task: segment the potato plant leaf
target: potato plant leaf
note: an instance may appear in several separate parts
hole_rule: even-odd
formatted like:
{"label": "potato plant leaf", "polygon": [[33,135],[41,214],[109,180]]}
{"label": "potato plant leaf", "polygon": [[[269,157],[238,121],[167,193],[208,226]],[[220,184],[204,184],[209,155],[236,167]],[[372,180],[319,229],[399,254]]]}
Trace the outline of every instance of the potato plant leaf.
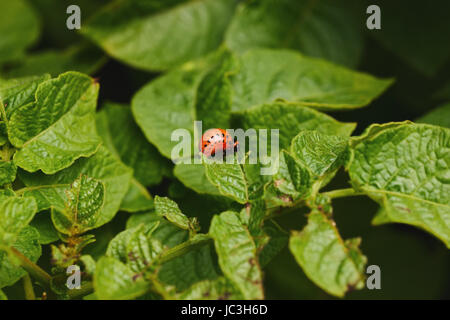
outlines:
{"label": "potato plant leaf", "polygon": [[353,156],[348,168],[351,180],[357,190],[361,190],[380,204],[385,221],[409,224],[423,229],[438,237],[450,248],[450,185],[449,181],[450,171],[450,129],[430,125],[405,122],[386,127],[360,141],[352,151]]}
{"label": "potato plant leaf", "polygon": [[102,145],[99,150],[91,157],[78,159],[72,166],[61,171],[53,175],[47,175],[40,173],[29,173],[22,170],[19,175],[27,187],[23,190],[39,194],[37,197],[39,198],[38,203],[42,209],[52,206],[61,211],[64,209],[65,197],[65,191],[69,188],[70,184],[82,174],[99,181],[103,183],[105,191],[104,194],[104,202],[95,225],[96,228],[108,222],[115,216],[128,189],[132,175],[132,170],[124,165],[113,155],[105,148]]}
{"label": "potato plant leaf", "polygon": [[301,131],[292,141],[291,152],[295,159],[305,166],[315,177],[319,177],[336,170],[343,165],[348,158],[348,139],[338,136],[328,135],[320,133],[316,131]]}
{"label": "potato plant leaf", "polygon": [[217,48],[220,44],[226,27],[231,17],[235,5],[234,1],[222,0],[211,0],[189,1],[173,0],[157,3],[144,0],[132,1],[117,1],[115,5],[107,6],[92,18],[88,24],[82,28],[82,32],[100,46],[110,55],[135,67],[147,70],[165,70],[180,64],[204,55]]}
{"label": "potato plant leaf", "polygon": [[360,26],[361,22],[358,1],[344,1],[338,2],[330,0],[320,1],[263,0],[261,1],[246,1],[240,5],[227,32],[226,42],[234,51],[243,52],[252,48],[290,48],[298,50],[307,55],[324,59],[351,67],[355,67],[358,63],[361,56],[363,45],[363,38]]}
{"label": "potato plant leaf", "polygon": [[279,149],[289,149],[292,139],[302,130],[315,130],[321,133],[343,136],[350,136],[357,124],[353,123],[346,123],[340,122],[329,116],[321,112],[297,103],[274,102],[272,103],[266,103],[246,110],[237,114],[245,129],[252,128],[257,129],[267,129],[270,134],[270,129],[279,129]]}
{"label": "potato plant leaf", "polygon": [[173,201],[166,197],[162,197],[156,196],[155,199],[155,210],[157,214],[165,217],[169,221],[181,229],[189,230],[193,229],[194,231],[196,227],[191,220],[182,213],[177,204]]}
{"label": "potato plant leaf", "polygon": [[24,54],[25,49],[36,41],[40,33],[39,26],[39,22],[37,14],[33,8],[26,0],[18,0],[10,3],[3,1],[0,4],[0,11],[2,14],[2,19],[0,19],[0,33],[2,36],[0,40],[0,63],[10,60],[16,59]]}
{"label": "potato plant leaf", "polygon": [[[19,233],[16,240],[12,246],[33,262],[36,262],[41,255],[41,247],[39,243],[39,234],[37,230],[30,226],[25,226]],[[15,264],[5,251],[0,250],[0,288],[7,286],[11,286],[26,274],[25,270]]]}
{"label": "potato plant leaf", "polygon": [[100,211],[104,203],[105,195],[105,185],[100,181],[86,176],[86,175],[82,175],[73,182],[70,188],[65,191],[66,196],[65,207],[63,210],[56,209],[52,209],[52,220],[57,230],[63,234],[72,235],[79,235],[95,227],[100,214]]}
{"label": "potato plant leaf", "polygon": [[98,85],[90,77],[74,72],[68,72],[55,79],[45,81],[37,87],[35,101],[17,108],[11,116],[8,127],[8,137],[12,144],[19,149],[14,155],[14,162],[20,167],[31,172],[41,170],[47,174],[52,174],[71,165],[78,158],[92,155],[98,148],[100,141],[95,131],[95,122],[94,115],[98,90]]}
{"label": "potato plant leaf", "polygon": [[146,293],[149,289],[149,283],[141,277],[134,277],[135,273],[128,268],[125,264],[112,257],[104,256],[98,261],[94,275],[94,283],[95,293],[98,299],[103,300],[124,300],[136,298]]}
{"label": "potato plant leaf", "polygon": [[234,91],[232,111],[241,111],[265,103],[270,103],[278,99],[301,103],[308,106],[328,110],[354,109],[365,106],[387,89],[393,82],[388,79],[378,79],[367,74],[351,71],[347,69],[322,60],[306,57],[296,52],[285,50],[253,49],[243,54],[240,60],[241,68],[231,79]]}
{"label": "potato plant leaf", "polygon": [[213,239],[219,259],[219,263],[222,270],[226,277],[241,291],[244,298],[249,299],[263,299],[264,295],[262,285],[262,275],[257,256],[255,243],[246,227],[241,222],[237,213],[232,211],[228,211],[215,216],[212,221],[209,232]]}
{"label": "potato plant leaf", "polygon": [[14,243],[18,235],[31,221],[37,211],[37,205],[35,199],[31,197],[2,196],[0,199],[0,244],[6,245],[10,245]]}
{"label": "potato plant leaf", "polygon": [[318,211],[312,211],[308,217],[308,222],[305,228],[300,232],[293,232],[289,241],[289,247],[297,262],[302,268],[307,276],[317,285],[329,293],[336,296],[341,297],[350,289],[355,288],[361,289],[364,285],[364,273],[363,269],[367,259],[361,253],[357,247],[361,239],[352,239],[344,242],[337,230],[334,222]]}

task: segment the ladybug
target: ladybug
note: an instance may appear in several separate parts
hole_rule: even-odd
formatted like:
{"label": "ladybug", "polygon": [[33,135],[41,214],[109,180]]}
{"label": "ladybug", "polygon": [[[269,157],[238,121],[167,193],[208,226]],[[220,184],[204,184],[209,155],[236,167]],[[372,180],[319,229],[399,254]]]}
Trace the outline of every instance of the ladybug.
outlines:
{"label": "ladybug", "polygon": [[214,156],[217,151],[221,150],[225,156],[225,154],[230,151],[237,151],[239,145],[238,141],[234,141],[232,137],[226,130],[218,128],[213,128],[215,129],[210,129],[205,132],[202,137],[201,144],[200,148],[203,154],[204,154],[208,157]]}

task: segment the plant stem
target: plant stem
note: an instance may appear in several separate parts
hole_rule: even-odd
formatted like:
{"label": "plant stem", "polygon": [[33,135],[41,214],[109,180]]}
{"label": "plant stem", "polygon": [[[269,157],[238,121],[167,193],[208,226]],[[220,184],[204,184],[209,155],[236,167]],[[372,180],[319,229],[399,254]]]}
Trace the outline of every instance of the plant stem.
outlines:
{"label": "plant stem", "polygon": [[34,291],[32,282],[30,277],[29,274],[26,274],[23,278],[23,283],[25,294],[26,301],[27,300],[36,300],[36,297]]}
{"label": "plant stem", "polygon": [[43,285],[45,289],[49,289],[50,288],[50,284],[51,276],[41,268],[30,260],[19,251],[13,247],[9,247],[9,252],[14,255],[16,259],[20,262],[20,264],[25,271],[34,278],[42,285]]}
{"label": "plant stem", "polygon": [[327,192],[323,193],[324,196],[327,196],[331,198],[332,199],[345,197],[356,196],[364,195],[364,193],[355,191],[353,188],[343,188],[345,189],[340,189],[334,190]]}
{"label": "plant stem", "polygon": [[68,291],[68,296],[69,294],[70,299],[76,299],[84,296],[89,294],[93,292],[94,288],[93,287],[93,283],[91,282],[85,282],[81,284],[81,288],[79,289],[73,289]]}
{"label": "plant stem", "polygon": [[190,240],[186,242],[176,246],[168,250],[160,257],[159,262],[161,264],[162,264],[177,257],[182,255],[192,250],[192,248],[199,246],[203,246],[206,242],[211,241],[211,238],[207,237],[203,238],[199,240],[193,241]]}

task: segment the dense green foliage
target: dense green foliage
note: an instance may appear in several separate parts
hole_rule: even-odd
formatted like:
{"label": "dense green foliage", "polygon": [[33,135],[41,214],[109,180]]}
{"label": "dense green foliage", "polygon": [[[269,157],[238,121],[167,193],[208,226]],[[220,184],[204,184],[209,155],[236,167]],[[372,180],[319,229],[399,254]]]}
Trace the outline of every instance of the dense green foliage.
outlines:
{"label": "dense green foliage", "polygon": [[[448,295],[450,232],[450,97],[448,85],[450,46],[440,39],[440,15],[434,16],[431,8],[411,7],[436,21],[420,28],[422,46],[413,46],[399,31],[396,12],[404,14],[398,23],[414,21],[411,12],[402,11],[398,4],[389,4],[390,13],[383,14],[383,30],[371,32],[365,29],[365,5],[359,1],[234,0],[159,1],[153,0],[79,1],[83,14],[81,32],[65,30],[65,7],[55,0],[0,1],[0,51],[0,299],[34,296],[63,299],[240,299],[344,297],[440,297]],[[185,129],[193,134],[195,120],[203,120],[203,128],[279,129],[276,173],[261,176],[262,164],[206,162],[202,164],[174,164],[169,160],[176,142],[170,138],[175,129]],[[365,289],[368,263],[381,266],[383,289],[377,296]],[[82,268],[81,290],[72,290],[65,286],[67,267],[75,263]],[[32,277],[35,292],[23,292],[21,280]],[[417,277],[417,287],[411,291],[408,277]],[[406,117],[392,105],[406,105]],[[377,72],[380,62],[389,66]],[[246,160],[253,155],[244,149]]]}

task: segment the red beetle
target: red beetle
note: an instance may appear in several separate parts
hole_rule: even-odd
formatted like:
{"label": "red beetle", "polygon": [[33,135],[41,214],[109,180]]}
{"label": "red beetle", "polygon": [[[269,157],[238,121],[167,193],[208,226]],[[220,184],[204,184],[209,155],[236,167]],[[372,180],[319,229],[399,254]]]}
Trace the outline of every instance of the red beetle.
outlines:
{"label": "red beetle", "polygon": [[237,151],[238,147],[238,141],[235,142],[230,134],[226,130],[218,128],[213,128],[215,129],[210,129],[205,132],[202,137],[201,143],[201,147],[202,153],[206,155],[207,157],[214,156],[217,151],[221,150],[225,156],[225,154],[230,151]]}

